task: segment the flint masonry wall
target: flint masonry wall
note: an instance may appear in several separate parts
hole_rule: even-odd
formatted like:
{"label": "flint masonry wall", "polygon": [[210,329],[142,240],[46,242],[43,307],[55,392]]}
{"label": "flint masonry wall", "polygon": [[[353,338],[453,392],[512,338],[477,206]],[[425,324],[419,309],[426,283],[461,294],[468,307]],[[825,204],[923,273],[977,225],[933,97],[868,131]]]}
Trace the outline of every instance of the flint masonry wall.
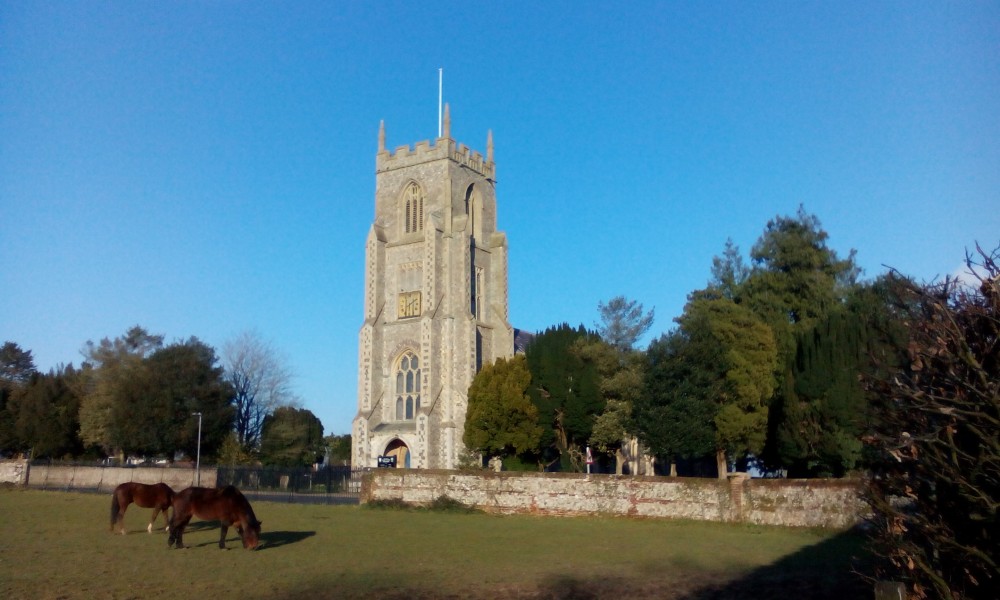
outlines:
{"label": "flint masonry wall", "polygon": [[426,470],[378,469],[366,475],[361,501],[398,500],[414,504],[427,504],[441,496],[493,513],[582,516],[587,515],[614,515],[651,518],[687,519],[772,525],[844,528],[858,523],[864,507],[859,498],[860,482],[845,480],[757,480],[739,474],[726,480],[687,478],[648,477],[554,473],[468,472]]}

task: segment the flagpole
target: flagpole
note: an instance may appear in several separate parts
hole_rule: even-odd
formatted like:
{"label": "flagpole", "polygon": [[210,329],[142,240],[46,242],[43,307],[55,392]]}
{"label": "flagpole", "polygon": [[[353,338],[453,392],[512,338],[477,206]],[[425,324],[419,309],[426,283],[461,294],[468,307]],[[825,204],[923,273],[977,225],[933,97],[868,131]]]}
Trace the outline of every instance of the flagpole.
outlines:
{"label": "flagpole", "polygon": [[440,138],[442,134],[442,103],[443,81],[443,68],[439,68],[439,86],[438,119],[438,137]]}

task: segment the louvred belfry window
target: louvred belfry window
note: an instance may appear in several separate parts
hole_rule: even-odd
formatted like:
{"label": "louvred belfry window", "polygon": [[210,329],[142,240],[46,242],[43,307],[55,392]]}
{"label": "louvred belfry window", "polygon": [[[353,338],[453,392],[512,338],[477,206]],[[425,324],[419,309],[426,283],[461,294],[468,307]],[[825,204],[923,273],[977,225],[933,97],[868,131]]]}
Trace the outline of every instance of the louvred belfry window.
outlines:
{"label": "louvred belfry window", "polygon": [[413,233],[422,231],[424,219],[423,200],[423,196],[419,186],[415,182],[411,182],[404,193],[403,208],[404,233]]}

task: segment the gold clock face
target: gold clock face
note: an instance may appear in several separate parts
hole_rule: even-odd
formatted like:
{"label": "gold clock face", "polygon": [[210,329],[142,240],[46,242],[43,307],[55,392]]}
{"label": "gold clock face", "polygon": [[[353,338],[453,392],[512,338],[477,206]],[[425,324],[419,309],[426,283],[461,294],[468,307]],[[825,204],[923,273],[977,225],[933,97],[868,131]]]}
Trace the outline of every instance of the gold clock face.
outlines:
{"label": "gold clock face", "polygon": [[399,293],[398,304],[398,317],[402,318],[419,316],[421,308],[421,293],[418,291]]}

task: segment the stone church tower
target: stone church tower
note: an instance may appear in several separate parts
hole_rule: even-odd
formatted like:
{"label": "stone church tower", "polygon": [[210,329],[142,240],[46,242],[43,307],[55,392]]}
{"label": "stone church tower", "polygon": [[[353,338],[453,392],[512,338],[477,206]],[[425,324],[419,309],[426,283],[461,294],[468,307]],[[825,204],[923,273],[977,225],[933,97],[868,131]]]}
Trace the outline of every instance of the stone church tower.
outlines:
{"label": "stone church tower", "polygon": [[450,115],[445,105],[442,136],[432,145],[427,141],[386,151],[384,124],[380,124],[376,170],[375,216],[366,241],[364,322],[359,333],[358,407],[352,434],[352,464],[357,467],[376,467],[379,456],[395,456],[397,467],[455,469],[464,450],[463,437],[469,385],[481,366],[513,354],[513,330],[508,321],[507,244],[505,233],[498,232],[492,136],[489,132],[485,157],[450,139]]}

